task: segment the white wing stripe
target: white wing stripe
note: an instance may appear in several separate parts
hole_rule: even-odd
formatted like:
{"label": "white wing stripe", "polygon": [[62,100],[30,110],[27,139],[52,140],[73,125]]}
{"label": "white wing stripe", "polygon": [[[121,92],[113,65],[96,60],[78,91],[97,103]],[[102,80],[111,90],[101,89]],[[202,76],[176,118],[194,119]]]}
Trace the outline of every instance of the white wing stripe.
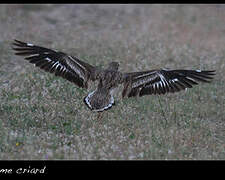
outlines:
{"label": "white wing stripe", "polygon": [[29,56],[27,56],[27,58],[36,57],[34,56],[39,56],[41,54],[33,54]]}
{"label": "white wing stripe", "polygon": [[75,61],[77,65],[81,67],[83,69],[85,69],[81,64],[76,61],[76,59],[75,59],[71,56],[67,56],[70,58],[74,61]]}
{"label": "white wing stripe", "polygon": [[66,68],[63,66],[61,66],[60,71],[64,72]]}
{"label": "white wing stripe", "polygon": [[179,80],[176,78],[171,80],[173,81],[171,82],[175,82]]}
{"label": "white wing stripe", "polygon": [[161,87],[163,87],[162,82],[161,80],[160,83]]}
{"label": "white wing stripe", "polygon": [[54,63],[52,67],[53,69],[54,67],[55,66],[59,64],[59,62],[58,61]]}
{"label": "white wing stripe", "polygon": [[153,85],[153,89],[155,90],[155,82]]}
{"label": "white wing stripe", "polygon": [[27,43],[27,46],[35,46],[31,43]]}
{"label": "white wing stripe", "polygon": [[59,68],[58,67],[58,66],[62,66],[58,63],[55,69]]}
{"label": "white wing stripe", "polygon": [[159,76],[164,85],[164,87],[169,86],[168,82],[167,81],[163,75],[159,73],[158,74]]}
{"label": "white wing stripe", "polygon": [[155,73],[155,71],[154,71],[152,72],[151,72],[137,76],[133,79],[136,79],[150,75]]}
{"label": "white wing stripe", "polygon": [[197,82],[195,80],[187,76],[188,77],[184,77],[192,81]]}
{"label": "white wing stripe", "polygon": [[163,83],[162,87],[163,85],[165,88],[166,84],[166,82],[165,84],[164,79],[161,78],[161,82]]}
{"label": "white wing stripe", "polygon": [[47,57],[46,57],[45,59],[49,62],[53,61],[49,58]]}
{"label": "white wing stripe", "polygon": [[75,66],[71,63],[69,62],[71,61],[67,61],[67,62],[72,68],[79,76],[81,78],[84,80],[84,75],[82,71],[81,70],[85,71],[85,68],[80,64],[73,58],[70,56],[68,56],[72,61],[76,63],[76,65],[77,65],[81,68],[73,67]]}
{"label": "white wing stripe", "polygon": [[159,82],[157,82],[156,85],[157,85],[157,89],[159,89]]}

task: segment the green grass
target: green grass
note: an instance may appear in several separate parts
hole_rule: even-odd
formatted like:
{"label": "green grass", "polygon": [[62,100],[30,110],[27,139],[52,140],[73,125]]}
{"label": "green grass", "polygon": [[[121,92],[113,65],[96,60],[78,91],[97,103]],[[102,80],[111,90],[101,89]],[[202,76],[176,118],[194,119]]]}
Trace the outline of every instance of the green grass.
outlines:
{"label": "green grass", "polygon": [[[197,6],[187,5],[183,6],[169,5],[71,5],[1,5],[0,10],[1,27],[0,49],[0,159],[158,159],[225,159],[225,118],[225,96],[224,92],[225,84],[224,71],[225,53],[224,23],[225,11],[222,11],[223,6]],[[116,106],[104,113],[101,120],[97,119],[97,113],[91,112],[83,102],[83,98],[96,87],[97,83],[92,83],[93,87],[88,90],[81,89],[67,81],[34,67],[20,57],[13,55],[10,44],[14,38],[52,48],[57,49],[76,56],[96,66],[105,67],[112,61],[118,61],[122,72],[147,70],[161,67],[193,69],[215,69],[217,74],[211,84],[200,83],[200,85],[182,92],[160,96],[146,96],[139,98],[121,99],[121,86],[115,96]]]}

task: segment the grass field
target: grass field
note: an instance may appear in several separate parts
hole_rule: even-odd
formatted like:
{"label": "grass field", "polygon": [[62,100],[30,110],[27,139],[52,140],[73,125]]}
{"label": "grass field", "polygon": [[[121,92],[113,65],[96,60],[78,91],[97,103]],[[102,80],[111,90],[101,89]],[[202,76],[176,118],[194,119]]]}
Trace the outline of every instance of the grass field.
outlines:
{"label": "grass field", "polygon": [[[225,18],[225,5],[219,5],[71,5],[0,5],[0,58],[0,159],[157,159],[225,159]],[[118,61],[122,72],[146,70],[163,67],[174,69],[180,68],[189,69],[216,70],[216,75],[212,83],[200,85],[182,92],[160,96],[146,96],[139,98],[121,99],[120,87],[115,97],[116,105],[111,110],[106,112],[101,120],[97,119],[97,114],[90,111],[83,103],[83,97],[94,88],[86,90],[77,87],[71,83],[37,68],[27,62],[21,57],[15,56],[11,48],[11,43],[14,39],[24,41],[59,50],[74,55],[91,64],[104,67],[111,61]]]}

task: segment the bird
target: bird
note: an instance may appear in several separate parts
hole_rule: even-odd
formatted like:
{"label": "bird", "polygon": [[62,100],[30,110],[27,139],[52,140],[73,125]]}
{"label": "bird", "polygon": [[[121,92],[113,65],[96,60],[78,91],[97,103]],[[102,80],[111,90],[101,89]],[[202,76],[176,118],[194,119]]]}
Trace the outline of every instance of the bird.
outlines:
{"label": "bird", "polygon": [[121,85],[123,86],[122,93],[122,98],[139,97],[147,95],[161,95],[169,93],[173,93],[185,90],[199,84],[199,82],[210,83],[215,74],[215,70],[193,70],[177,69],[173,70],[166,68],[162,68],[137,72],[123,72],[119,71],[119,63],[114,61],[108,63],[108,67],[104,69],[85,62],[76,57],[63,52],[24,42],[15,39],[12,44],[12,48],[15,52],[15,55],[24,56],[26,60],[43,70],[61,77],[73,83],[80,88],[88,89],[88,85],[90,81],[99,81],[96,89],[88,94],[83,99],[83,101],[91,111],[98,112],[102,112],[111,108],[115,103],[113,96],[114,89]]}

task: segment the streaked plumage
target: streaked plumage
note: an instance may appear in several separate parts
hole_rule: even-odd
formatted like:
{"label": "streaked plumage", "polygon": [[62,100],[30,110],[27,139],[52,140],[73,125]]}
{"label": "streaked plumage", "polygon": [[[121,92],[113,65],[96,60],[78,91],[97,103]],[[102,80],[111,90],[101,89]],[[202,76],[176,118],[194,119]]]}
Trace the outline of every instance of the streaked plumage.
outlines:
{"label": "streaked plumage", "polygon": [[114,105],[114,100],[112,92],[118,85],[123,84],[123,88],[122,97],[128,97],[141,96],[155,94],[162,94],[178,92],[187,88],[191,88],[195,85],[197,85],[199,81],[204,82],[210,82],[209,80],[213,79],[212,75],[215,75],[215,71],[187,70],[180,70],[158,69],[140,72],[135,72],[123,73],[118,71],[119,65],[117,62],[110,62],[107,69],[101,69],[84,62],[73,56],[68,55],[62,52],[57,51],[27,43],[15,40],[13,49],[16,51],[16,55],[25,56],[25,59],[46,71],[62,77],[77,85],[79,87],[87,89],[89,81],[99,81],[98,86],[96,90],[88,94],[84,99],[85,104],[92,110],[99,112],[109,109]]}

